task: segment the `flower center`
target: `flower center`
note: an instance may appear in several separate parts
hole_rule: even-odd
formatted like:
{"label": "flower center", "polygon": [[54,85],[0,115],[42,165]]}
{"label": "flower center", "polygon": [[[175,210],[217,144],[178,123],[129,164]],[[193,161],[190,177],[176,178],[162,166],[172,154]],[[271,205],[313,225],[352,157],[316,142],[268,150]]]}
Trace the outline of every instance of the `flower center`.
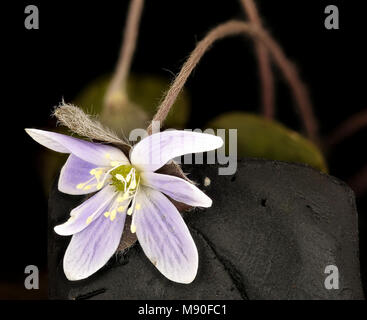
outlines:
{"label": "flower center", "polygon": [[128,193],[128,195],[133,195],[136,190],[140,180],[140,175],[138,171],[134,167],[130,165],[120,165],[111,171],[110,174],[112,176],[111,183],[119,192]]}

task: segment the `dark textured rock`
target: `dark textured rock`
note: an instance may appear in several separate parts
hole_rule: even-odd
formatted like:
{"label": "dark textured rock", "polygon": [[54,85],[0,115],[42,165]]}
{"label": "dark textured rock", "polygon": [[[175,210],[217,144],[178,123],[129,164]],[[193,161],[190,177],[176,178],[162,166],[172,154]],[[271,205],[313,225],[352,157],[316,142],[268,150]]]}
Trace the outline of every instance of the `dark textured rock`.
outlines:
{"label": "dark textured rock", "polygon": [[[238,172],[233,176],[218,176],[218,167],[206,165],[186,166],[184,170],[213,200],[213,207],[205,210],[200,209],[187,213],[185,217],[199,250],[199,269],[197,277],[192,284],[184,285],[174,283],[164,278],[147,259],[137,243],[124,255],[118,254],[101,270],[89,278],[75,283],[66,280],[62,268],[62,259],[70,237],[58,237],[52,230],[53,226],[66,220],[70,210],[82,201],[81,197],[63,195],[54,187],[49,200],[49,295],[55,299],[114,299],[363,299],[359,270],[357,220],[354,196],[351,190],[341,181],[305,166],[265,160],[247,160],[238,162]],[[338,290],[328,290],[324,288],[325,268],[329,264],[337,265],[340,277]],[[205,188],[203,183],[207,176],[212,183]]]}

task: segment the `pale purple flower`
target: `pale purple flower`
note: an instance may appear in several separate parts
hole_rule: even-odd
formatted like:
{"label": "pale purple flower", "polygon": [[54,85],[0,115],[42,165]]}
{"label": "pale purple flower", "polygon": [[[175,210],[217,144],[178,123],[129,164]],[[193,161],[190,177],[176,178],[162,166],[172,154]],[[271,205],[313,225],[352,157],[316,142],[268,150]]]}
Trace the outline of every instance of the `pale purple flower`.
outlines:
{"label": "pale purple flower", "polygon": [[172,159],[185,154],[209,151],[221,147],[223,143],[222,139],[213,135],[186,131],[167,131],[154,134],[143,139],[132,148],[129,160],[121,150],[110,145],[89,142],[64,135],[35,129],[25,129],[34,140],[52,150],[63,153],[71,153],[61,171],[58,186],[61,192],[73,195],[80,195],[98,192],[83,203],[71,211],[69,219],[64,223],[55,227],[55,232],[64,236],[73,235],[64,257],[63,264],[65,275],[70,280],[80,280],[88,277],[104,266],[117,249],[123,232],[126,215],[132,215],[131,232],[136,232],[138,240],[145,254],[161,273],[170,280],[181,283],[191,283],[196,276],[198,265],[198,252],[191,235],[181,215],[173,204],[164,194],[173,199],[191,206],[208,207],[212,206],[212,200],[194,185],[180,178],[155,172]]}

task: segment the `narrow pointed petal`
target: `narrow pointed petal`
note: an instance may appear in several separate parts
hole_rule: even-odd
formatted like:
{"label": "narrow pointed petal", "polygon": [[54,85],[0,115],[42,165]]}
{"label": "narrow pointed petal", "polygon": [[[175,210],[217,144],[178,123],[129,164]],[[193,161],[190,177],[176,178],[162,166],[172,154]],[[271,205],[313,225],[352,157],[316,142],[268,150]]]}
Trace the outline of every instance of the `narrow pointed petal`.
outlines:
{"label": "narrow pointed petal", "polygon": [[141,171],[155,171],[160,168],[173,158],[186,154],[210,151],[218,148],[222,146],[223,140],[219,137],[210,134],[176,130],[172,131],[166,131],[154,134],[147,137],[140,141],[133,149],[131,153],[131,161],[133,165],[138,167]]}
{"label": "narrow pointed petal", "polygon": [[[68,279],[74,281],[84,279],[88,277],[103,267],[116,251],[120,242],[124,226],[126,215],[126,210],[122,212],[116,212],[113,219],[109,216],[101,215],[86,228],[80,232],[73,235],[65,254],[63,262],[64,272]],[[114,207],[118,203],[115,203],[110,209],[111,214]],[[126,208],[128,203],[125,203]]]}
{"label": "narrow pointed petal", "polygon": [[137,195],[136,203],[140,205],[140,209],[134,211],[132,224],[136,231],[137,237],[142,248],[145,254],[149,259],[164,276],[173,281],[181,283],[191,283],[196,277],[198,266],[198,254],[196,246],[188,229],[182,217],[173,204],[160,192],[150,188],[142,187],[139,191]]}
{"label": "narrow pointed petal", "polygon": [[[98,182],[102,180],[104,173],[108,171],[108,167],[98,167],[94,164],[84,161],[72,154],[71,154],[66,162],[63,167],[61,171],[58,184],[58,188],[61,192],[73,195],[79,195],[92,193],[98,191],[104,185],[100,185],[100,188],[97,188]],[[101,171],[101,174],[99,180],[97,180],[95,175],[91,174],[95,170]]]}
{"label": "narrow pointed petal", "polygon": [[116,194],[113,187],[107,186],[106,187],[74,209],[70,213],[70,218],[64,223],[55,227],[54,229],[57,234],[65,236],[72,235],[79,232],[83,230],[87,227],[103,213],[108,211],[113,201]]}
{"label": "narrow pointed petal", "polygon": [[117,161],[128,164],[129,162],[127,158],[122,151],[114,147],[107,145],[85,141],[65,135],[52,132],[35,129],[26,129],[26,132],[36,141],[42,145],[52,150],[63,153],[71,153],[83,160],[100,166],[111,166],[111,162]]}
{"label": "narrow pointed petal", "polygon": [[164,193],[173,199],[177,201],[182,202],[191,206],[208,207],[212,206],[212,201],[207,195],[194,185],[178,177],[150,172],[144,172],[141,174],[142,180],[142,184],[152,188],[160,191]]}

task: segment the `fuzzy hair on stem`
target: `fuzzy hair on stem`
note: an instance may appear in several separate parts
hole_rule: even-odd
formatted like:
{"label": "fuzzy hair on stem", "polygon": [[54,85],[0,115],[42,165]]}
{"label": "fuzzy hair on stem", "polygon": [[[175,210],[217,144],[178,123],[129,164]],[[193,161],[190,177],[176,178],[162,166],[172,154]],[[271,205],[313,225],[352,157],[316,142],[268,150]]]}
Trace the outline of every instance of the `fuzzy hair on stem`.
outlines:
{"label": "fuzzy hair on stem", "polygon": [[129,145],[128,142],[123,140],[115,133],[110,129],[105,127],[101,124],[96,116],[89,115],[83,112],[83,110],[71,104],[67,104],[63,102],[57,107],[55,107],[53,114],[58,120],[58,123],[68,128],[72,132],[82,137],[85,137],[94,140],[113,144],[122,145]]}
{"label": "fuzzy hair on stem", "polygon": [[[161,126],[162,125],[178,95],[181,91],[189,76],[202,57],[216,41],[229,36],[244,35],[262,42],[266,47],[272,58],[281,71],[292,91],[293,97],[298,108],[308,137],[317,144],[319,145],[318,126],[313,110],[306,85],[300,79],[297,69],[293,63],[287,58],[279,44],[264,30],[253,24],[232,20],[221,24],[210,31],[197,45],[172,83],[169,89],[166,93],[152,121],[160,121]],[[148,133],[151,134],[152,130],[152,123],[148,128]]]}

